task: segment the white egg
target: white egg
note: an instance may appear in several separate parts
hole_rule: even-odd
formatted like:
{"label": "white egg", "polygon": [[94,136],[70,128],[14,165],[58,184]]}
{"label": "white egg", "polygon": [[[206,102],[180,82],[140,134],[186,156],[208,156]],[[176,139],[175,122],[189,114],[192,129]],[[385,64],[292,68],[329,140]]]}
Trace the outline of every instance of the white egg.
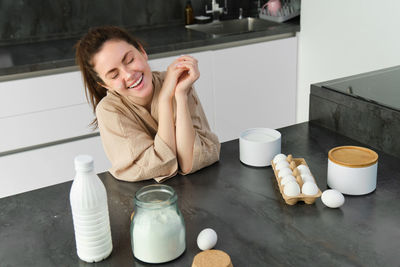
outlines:
{"label": "white egg", "polygon": [[303,194],[311,196],[312,195],[316,195],[318,193],[318,189],[317,185],[313,182],[305,182],[302,187],[302,190],[301,190]]}
{"label": "white egg", "polygon": [[337,190],[333,189],[328,189],[323,192],[321,196],[321,200],[327,207],[332,208],[337,208],[343,205],[345,201],[345,199],[342,193]]}
{"label": "white egg", "polygon": [[274,156],[273,160],[274,164],[276,164],[281,161],[285,161],[287,158],[288,157],[284,154],[278,154]]}
{"label": "white egg", "polygon": [[292,175],[292,170],[288,167],[286,168],[284,168],[278,171],[278,176],[279,178],[283,178],[283,177],[288,175]]}
{"label": "white egg", "polygon": [[277,170],[282,170],[280,169],[286,168],[290,166],[288,162],[286,161],[282,161],[278,162],[275,166],[276,171]]}
{"label": "white egg", "polygon": [[313,177],[311,175],[307,174],[301,174],[301,176],[303,183],[310,182],[315,183],[315,181]]}
{"label": "white egg", "polygon": [[207,229],[203,229],[199,234],[197,238],[197,244],[200,250],[207,250],[211,249],[216,245],[217,241],[217,236],[216,232],[213,229],[209,228],[205,228]]}
{"label": "white egg", "polygon": [[283,186],[289,182],[296,182],[296,180],[294,176],[292,175],[286,175],[288,176],[284,176],[280,182],[282,186]]}
{"label": "white egg", "polygon": [[284,187],[283,191],[285,195],[290,196],[296,196],[300,194],[300,187],[298,183],[294,181],[290,181],[284,185]]}
{"label": "white egg", "polygon": [[302,165],[297,166],[297,168],[301,174],[307,174],[311,175],[310,169],[305,165],[304,164],[300,164]]}

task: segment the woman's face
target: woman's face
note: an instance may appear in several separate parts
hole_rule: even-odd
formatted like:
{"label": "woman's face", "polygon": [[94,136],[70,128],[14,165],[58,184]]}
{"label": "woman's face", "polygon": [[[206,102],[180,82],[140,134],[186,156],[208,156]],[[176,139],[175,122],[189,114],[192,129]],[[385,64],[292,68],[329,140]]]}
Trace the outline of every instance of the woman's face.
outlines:
{"label": "woman's face", "polygon": [[152,82],[152,73],[147,61],[148,57],[144,50],[138,50],[133,45],[121,40],[109,40],[104,43],[99,52],[94,55],[93,60],[94,69],[105,84],[101,85],[109,90],[118,92],[120,95],[127,96],[137,104],[144,105],[150,103],[152,96],[153,89]]}

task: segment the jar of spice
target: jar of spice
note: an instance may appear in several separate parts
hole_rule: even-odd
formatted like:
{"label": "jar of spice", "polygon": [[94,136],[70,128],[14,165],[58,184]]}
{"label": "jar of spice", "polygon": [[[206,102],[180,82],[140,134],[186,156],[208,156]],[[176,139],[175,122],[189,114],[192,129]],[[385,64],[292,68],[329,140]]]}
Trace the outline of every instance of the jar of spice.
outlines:
{"label": "jar of spice", "polygon": [[184,251],[186,247],[185,238],[185,227],[183,217],[177,205],[177,196],[172,187],[165,185],[149,185],[142,188],[136,192],[134,201],[135,209],[134,215],[131,224],[131,240],[132,250],[135,257],[140,260],[147,263],[164,263],[178,258]]}

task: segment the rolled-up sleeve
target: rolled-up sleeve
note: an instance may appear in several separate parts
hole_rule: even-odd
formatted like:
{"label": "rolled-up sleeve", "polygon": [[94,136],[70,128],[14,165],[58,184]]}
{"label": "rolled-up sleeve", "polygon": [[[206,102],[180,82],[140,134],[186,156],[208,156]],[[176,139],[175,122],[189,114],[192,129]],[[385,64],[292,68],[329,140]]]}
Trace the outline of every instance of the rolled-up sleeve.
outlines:
{"label": "rolled-up sleeve", "polygon": [[178,164],[176,156],[172,150],[163,141],[157,134],[154,137],[136,121],[126,116],[120,111],[112,107],[106,107],[100,103],[96,109],[96,115],[104,150],[112,165],[110,172],[116,179],[127,181],[137,181],[149,179],[155,179],[158,183],[175,175],[178,170]]}
{"label": "rolled-up sleeve", "polygon": [[220,143],[217,136],[211,131],[210,127],[203,109],[199,99],[193,87],[189,94],[188,102],[192,120],[193,125],[195,132],[195,136],[193,152],[193,158],[192,169],[187,173],[180,172],[183,174],[186,174],[195,172],[218,161],[220,153]]}

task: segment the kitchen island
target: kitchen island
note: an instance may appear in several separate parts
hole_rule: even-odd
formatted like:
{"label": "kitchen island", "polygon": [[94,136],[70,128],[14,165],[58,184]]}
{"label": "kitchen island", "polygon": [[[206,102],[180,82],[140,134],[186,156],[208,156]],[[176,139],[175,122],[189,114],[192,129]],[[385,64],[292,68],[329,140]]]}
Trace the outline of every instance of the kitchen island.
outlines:
{"label": "kitchen island", "polygon": [[[190,266],[195,255],[199,252],[196,242],[197,235],[204,228],[211,227],[218,233],[218,241],[215,249],[223,250],[230,255],[234,266],[398,266],[400,259],[399,251],[400,243],[400,168],[400,159],[378,151],[379,159],[377,190],[365,196],[345,196],[345,203],[340,209],[328,209],[319,199],[312,205],[301,203],[291,206],[286,205],[281,196],[271,167],[257,168],[244,165],[239,160],[239,140],[222,143],[220,162],[188,176],[177,176],[164,182],[174,188],[178,196],[178,205],[184,217],[186,226],[186,251],[178,259],[159,266]],[[69,198],[71,181],[21,194],[0,199],[0,252],[1,266],[151,266],[135,259],[132,254],[129,235],[130,217],[133,207],[133,198],[136,191],[143,186],[155,183],[151,181],[132,183],[118,181],[106,172],[99,175],[107,188],[113,246],[113,252],[105,261],[91,265],[83,262],[77,257]],[[282,153],[305,158],[321,190],[326,190],[327,155],[330,148],[342,145],[365,145],[314,124],[303,123],[279,129],[282,134]],[[73,168],[73,162],[65,162]]]}

